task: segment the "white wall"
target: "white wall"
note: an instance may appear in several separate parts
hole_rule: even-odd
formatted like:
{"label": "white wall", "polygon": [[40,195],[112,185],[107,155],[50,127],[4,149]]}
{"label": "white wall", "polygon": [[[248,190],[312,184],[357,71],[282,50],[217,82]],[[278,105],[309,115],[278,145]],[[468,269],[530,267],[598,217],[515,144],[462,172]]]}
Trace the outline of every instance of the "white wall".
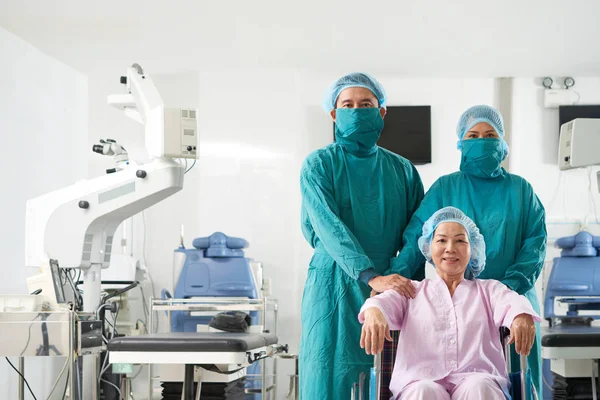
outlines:
{"label": "white wall", "polygon": [[[200,158],[194,168],[186,176],[183,191],[147,211],[148,250],[147,257],[157,290],[162,287],[172,288],[172,252],[178,244],[180,224],[185,224],[186,246],[191,246],[192,238],[209,235],[216,231],[247,239],[251,243],[246,255],[262,262],[265,276],[271,277],[274,286],[273,294],[279,301],[279,324],[281,341],[289,343],[293,351],[297,350],[299,327],[299,296],[303,283],[305,266],[310,256],[302,241],[299,226],[299,204],[298,173],[303,154],[307,153],[312,141],[320,142],[314,147],[327,143],[331,136],[307,133],[306,115],[313,115],[315,111],[302,105],[295,71],[259,71],[215,70],[211,71],[199,71],[197,82],[190,76],[186,81],[180,76],[173,77],[169,85],[168,77],[162,76],[156,81],[167,102],[175,88],[177,95],[196,82],[200,122],[199,146]],[[281,361],[280,366],[282,388],[287,387],[286,373],[293,373],[293,365],[289,362]],[[330,125],[325,117],[320,121],[330,130]],[[280,389],[278,394],[283,395],[284,389]],[[274,97],[283,101],[274,102]]]}
{"label": "white wall", "polygon": [[[87,80],[84,75],[44,54],[25,41],[0,28],[0,129],[4,151],[0,160],[0,173],[2,178],[3,188],[0,204],[3,216],[3,222],[0,228],[0,253],[2,257],[0,294],[27,293],[26,278],[36,271],[24,267],[25,205],[26,200],[73,183],[86,176],[86,155],[84,151],[88,139],[87,124]],[[65,358],[29,358],[26,362],[26,376],[37,398],[46,398]],[[17,398],[17,374],[0,358],[0,398]]]}
{"label": "white wall", "polygon": [[[559,127],[559,113],[557,108],[543,108],[543,90],[538,79],[526,78],[518,78],[513,81],[512,130],[513,140],[511,150],[511,171],[524,177],[531,182],[545,206],[550,217],[568,219],[583,219],[594,212],[588,197],[588,182],[589,170],[573,170],[560,173],[557,166]],[[600,77],[590,78],[575,77],[576,84],[572,89],[580,95],[579,104],[600,104]],[[594,201],[598,201],[598,194],[595,171],[593,167],[591,192]],[[563,184],[557,188],[561,173],[563,177]],[[563,193],[565,206],[563,209]],[[556,194],[555,202],[551,203]]]}
{"label": "white wall", "polygon": [[[559,113],[557,108],[543,108],[543,90],[538,79],[526,78],[518,78],[513,81],[514,97],[512,107],[513,123],[511,127],[513,135],[513,145],[511,149],[511,171],[524,177],[531,182],[545,207],[549,223],[549,237],[551,241],[558,237],[568,234],[579,228],[579,224],[590,229],[596,234],[600,234],[597,215],[600,205],[596,175],[597,167],[559,172],[557,167],[559,126]],[[579,104],[600,104],[600,77],[575,77],[576,85],[572,89],[580,95]],[[558,255],[557,251],[551,247],[548,252],[550,256]]]}
{"label": "white wall", "polygon": [[[531,183],[546,209],[548,235],[549,241],[547,249],[546,268],[537,284],[538,294],[542,299],[542,288],[550,273],[553,258],[560,256],[560,250],[554,247],[554,240],[560,237],[574,235],[581,229],[586,229],[597,235],[600,235],[600,227],[598,223],[599,197],[596,175],[597,167],[559,172],[557,164],[559,129],[559,112],[557,108],[543,108],[543,89],[540,79],[528,78],[518,78],[513,80],[512,115],[512,123],[510,127],[512,137],[510,163],[511,172],[521,175]],[[600,104],[600,77],[575,77],[576,84],[572,89],[580,95],[578,104]]]}

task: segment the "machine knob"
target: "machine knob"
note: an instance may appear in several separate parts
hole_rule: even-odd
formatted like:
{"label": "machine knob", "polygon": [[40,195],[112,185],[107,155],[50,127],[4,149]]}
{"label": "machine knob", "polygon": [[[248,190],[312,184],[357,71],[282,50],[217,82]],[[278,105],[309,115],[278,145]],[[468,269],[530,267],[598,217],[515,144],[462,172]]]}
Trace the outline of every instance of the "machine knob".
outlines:
{"label": "machine knob", "polygon": [[78,204],[79,208],[84,209],[88,209],[89,207],[89,202],[84,200],[80,200]]}
{"label": "machine knob", "polygon": [[142,179],[146,177],[147,176],[147,172],[143,170],[138,170],[136,171],[136,175],[138,178],[142,178]]}
{"label": "machine knob", "polygon": [[187,150],[190,151],[192,151],[193,147],[192,149],[192,146],[187,146]]}

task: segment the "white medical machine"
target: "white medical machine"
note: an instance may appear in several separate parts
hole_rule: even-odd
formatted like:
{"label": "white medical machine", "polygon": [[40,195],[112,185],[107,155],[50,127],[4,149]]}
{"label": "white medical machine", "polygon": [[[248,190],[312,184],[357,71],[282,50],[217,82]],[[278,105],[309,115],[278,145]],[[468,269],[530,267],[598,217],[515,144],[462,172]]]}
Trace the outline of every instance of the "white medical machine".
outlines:
{"label": "white medical machine", "polygon": [[[151,158],[147,163],[137,160],[127,160],[111,173],[97,178],[81,181],[70,186],[27,201],[25,247],[26,266],[40,268],[42,273],[27,280],[30,293],[41,290],[46,310],[57,311],[66,309],[65,299],[56,282],[61,280],[59,268],[78,269],[82,271],[83,281],[83,295],[74,311],[95,313],[101,300],[101,271],[110,265],[115,231],[123,221],[183,189],[185,168],[174,159],[196,159],[198,152],[198,109],[166,108],[150,76],[137,64],[133,64],[121,80],[126,88],[126,94],[109,96],[107,103],[124,111],[125,115],[144,125],[145,147]],[[88,400],[98,397],[97,354],[84,357],[82,398]],[[106,143],[106,154],[118,154],[121,148],[113,143]]]}

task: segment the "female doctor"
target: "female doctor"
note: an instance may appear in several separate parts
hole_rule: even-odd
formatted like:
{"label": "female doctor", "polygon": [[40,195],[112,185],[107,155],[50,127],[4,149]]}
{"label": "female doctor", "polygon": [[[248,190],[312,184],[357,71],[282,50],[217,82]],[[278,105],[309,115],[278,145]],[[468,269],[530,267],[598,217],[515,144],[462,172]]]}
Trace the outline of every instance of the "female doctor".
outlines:
{"label": "female doctor", "polygon": [[[439,209],[450,205],[460,209],[475,222],[486,240],[486,268],[478,278],[498,280],[514,291],[525,296],[531,303],[536,313],[540,313],[539,303],[534,286],[543,266],[546,249],[545,211],[533,188],[524,178],[507,172],[500,164],[508,156],[508,146],[504,139],[504,128],[502,116],[496,109],[486,105],[479,105],[470,108],[463,113],[457,126],[458,148],[462,153],[459,171],[439,178],[428,191],[403,234],[403,247],[397,258],[392,260],[387,274],[399,274],[407,278],[424,276],[422,264],[424,259],[417,244],[424,223]],[[528,358],[534,384],[539,394],[542,386],[541,352],[539,323],[536,323],[536,338]],[[513,350],[511,356],[512,366],[519,367],[518,355]],[[402,282],[408,290],[412,289],[412,285],[408,278]]]}

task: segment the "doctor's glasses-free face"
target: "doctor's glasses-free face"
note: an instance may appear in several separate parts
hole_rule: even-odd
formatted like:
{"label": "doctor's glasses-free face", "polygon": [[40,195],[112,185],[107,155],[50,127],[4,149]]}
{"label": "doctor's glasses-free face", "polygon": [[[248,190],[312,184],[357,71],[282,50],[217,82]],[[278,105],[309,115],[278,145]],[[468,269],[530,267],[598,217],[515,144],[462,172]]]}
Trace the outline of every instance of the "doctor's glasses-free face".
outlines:
{"label": "doctor's glasses-free face", "polygon": [[484,122],[480,122],[469,129],[464,135],[463,140],[475,139],[490,138],[499,138],[498,134],[492,126]]}

